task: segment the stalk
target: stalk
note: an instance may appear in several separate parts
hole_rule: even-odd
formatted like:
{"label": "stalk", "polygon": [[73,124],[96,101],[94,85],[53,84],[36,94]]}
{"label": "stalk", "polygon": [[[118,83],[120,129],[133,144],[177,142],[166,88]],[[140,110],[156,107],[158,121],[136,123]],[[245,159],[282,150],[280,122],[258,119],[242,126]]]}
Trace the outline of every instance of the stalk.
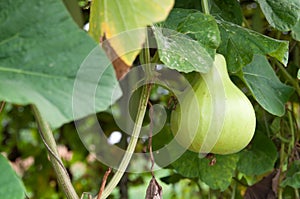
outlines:
{"label": "stalk", "polygon": [[44,120],[39,111],[35,105],[31,105],[32,109],[37,122],[39,127],[41,137],[49,153],[50,159],[51,162],[55,171],[58,181],[59,184],[68,199],[79,199],[79,198],[72,184],[68,174],[59,156],[55,140],[53,136],[53,132],[51,130],[48,123]]}
{"label": "stalk", "polygon": [[118,169],[104,190],[101,199],[103,199],[107,198],[118,184],[122,177],[128,166],[133,153],[136,146],[141,129],[145,114],[152,86],[149,81],[150,81],[151,71],[150,64],[151,60],[149,48],[148,37],[147,35],[146,39],[147,37],[145,44],[145,49],[141,56],[143,56],[143,62],[145,62],[141,64],[146,64],[146,83],[143,87],[140,100],[139,102],[138,111],[135,122],[131,139],[130,140],[125,154],[118,168]]}
{"label": "stalk", "polygon": [[209,10],[208,1],[206,0],[201,0],[202,9],[205,14],[209,14]]}

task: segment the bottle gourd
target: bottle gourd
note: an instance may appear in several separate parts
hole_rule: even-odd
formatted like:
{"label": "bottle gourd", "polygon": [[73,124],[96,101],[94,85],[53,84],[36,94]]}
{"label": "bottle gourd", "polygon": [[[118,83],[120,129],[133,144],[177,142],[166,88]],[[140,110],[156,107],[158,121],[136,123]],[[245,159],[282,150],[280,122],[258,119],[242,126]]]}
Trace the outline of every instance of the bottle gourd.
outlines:
{"label": "bottle gourd", "polygon": [[185,92],[182,103],[177,106],[171,115],[171,129],[180,145],[187,148],[192,151],[199,153],[229,154],[238,152],[247,146],[251,140],[254,134],[256,122],[255,113],[252,104],[240,89],[230,80],[227,70],[225,58],[221,54],[216,54],[212,68],[208,73],[199,75],[199,78],[192,85],[193,88]]}

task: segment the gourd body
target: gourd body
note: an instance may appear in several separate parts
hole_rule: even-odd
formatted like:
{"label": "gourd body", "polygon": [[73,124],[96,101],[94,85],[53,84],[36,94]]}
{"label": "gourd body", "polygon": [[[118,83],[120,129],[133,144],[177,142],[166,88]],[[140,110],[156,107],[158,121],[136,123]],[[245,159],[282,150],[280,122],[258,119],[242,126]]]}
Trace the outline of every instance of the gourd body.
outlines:
{"label": "gourd body", "polygon": [[251,140],[254,134],[256,122],[255,113],[252,104],[244,94],[230,79],[227,71],[226,62],[222,55],[216,54],[214,63],[211,70],[207,73],[200,76],[193,85],[193,89],[186,92],[181,104],[178,105],[171,115],[171,129],[177,141],[183,146],[194,152],[202,153],[229,154],[238,152],[247,146]]}

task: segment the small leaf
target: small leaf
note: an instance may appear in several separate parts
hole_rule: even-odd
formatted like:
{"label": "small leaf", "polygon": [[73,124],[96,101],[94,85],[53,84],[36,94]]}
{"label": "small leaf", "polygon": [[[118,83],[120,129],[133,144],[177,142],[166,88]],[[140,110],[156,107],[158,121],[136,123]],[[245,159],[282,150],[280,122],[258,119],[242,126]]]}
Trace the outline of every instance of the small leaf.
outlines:
{"label": "small leaf", "polygon": [[259,175],[267,172],[272,170],[277,159],[277,152],[276,148],[274,144],[270,139],[260,132],[257,132],[251,142],[251,148],[247,150],[242,151],[240,154],[240,158],[237,167],[239,171],[247,175]]}
{"label": "small leaf", "polygon": [[291,165],[289,169],[288,169],[286,174],[286,178],[282,181],[281,186],[286,187],[286,186],[290,186],[296,189],[299,189],[300,187],[300,160],[295,160]]}
{"label": "small leaf", "polygon": [[176,174],[172,174],[172,175],[161,178],[160,179],[161,181],[167,184],[174,184],[178,182],[182,179],[184,179],[184,177],[179,174],[175,173]]}
{"label": "small leaf", "polygon": [[268,55],[273,57],[277,59],[282,63],[286,65],[288,61],[288,41],[283,41],[277,40],[263,35],[254,31],[250,30],[226,21],[217,20],[218,23],[222,41],[218,51],[225,56],[228,67],[229,72],[236,72],[238,71],[247,64],[251,62],[254,54]]}
{"label": "small leaf", "polygon": [[161,1],[157,0],[153,1],[143,0],[138,1],[134,0],[121,1],[117,0],[96,0],[92,2],[90,25],[90,33],[96,41],[100,41],[100,38],[104,36],[111,42],[109,43],[119,57],[129,66],[131,66],[134,60],[140,51],[145,40],[146,36],[146,26],[158,22],[165,20],[174,4],[174,0],[167,0]]}
{"label": "small leaf", "polygon": [[4,158],[0,153],[0,172],[1,170],[0,177],[0,198],[19,199],[24,199],[25,195],[25,188],[22,181],[20,179],[16,174],[9,164],[6,158]]}
{"label": "small leaf", "polygon": [[234,23],[238,25],[241,25],[243,21],[243,15],[239,2],[236,0],[212,0],[211,7],[211,14],[217,18],[217,19],[221,19]]}
{"label": "small leaf", "polygon": [[[17,0],[13,2],[5,2],[1,1],[0,6],[1,17],[0,30],[0,77],[1,81],[0,88],[0,100],[22,105],[35,104],[38,108],[45,119],[49,122],[52,127],[56,128],[67,122],[83,117],[95,112],[103,111],[121,95],[120,89],[112,67],[104,52],[84,31],[80,30],[69,15],[61,1],[46,1],[42,3],[38,0],[29,1],[21,0]],[[78,101],[83,103],[75,108],[82,110],[74,119],[72,103],[75,97],[78,97]],[[85,109],[83,105],[86,101],[90,101],[93,96],[97,99],[95,103],[95,109]],[[89,54],[91,59],[86,59],[90,67],[84,67],[80,65]],[[115,86],[117,95],[111,100],[111,96]],[[75,82],[81,86],[74,87]],[[90,86],[95,86],[89,91]]]}
{"label": "small leaf", "polygon": [[172,163],[173,168],[180,174],[186,177],[193,178],[198,177],[212,189],[217,189],[224,190],[230,185],[239,156],[237,154],[227,155],[215,155],[216,161],[213,165],[210,165],[210,160],[207,158],[199,158],[198,154],[190,151],[186,151],[179,159]]}
{"label": "small leaf", "polygon": [[284,31],[289,31],[297,22],[300,17],[300,1],[298,0],[256,0],[259,4],[261,9],[270,25],[279,30]]}
{"label": "small leaf", "polygon": [[274,115],[280,116],[284,115],[285,111],[285,104],[293,92],[294,90],[293,88],[282,83],[281,83],[265,56],[259,55],[254,55],[252,62],[243,68],[243,71],[245,82],[251,91],[254,97],[259,104],[266,110],[270,113]]}
{"label": "small leaf", "polygon": [[208,72],[213,63],[213,60],[205,48],[196,41],[182,34],[175,31],[155,27],[153,30],[156,38],[158,49],[159,55],[162,62],[169,68],[178,70],[178,71],[187,73],[189,72],[196,71],[205,73]]}

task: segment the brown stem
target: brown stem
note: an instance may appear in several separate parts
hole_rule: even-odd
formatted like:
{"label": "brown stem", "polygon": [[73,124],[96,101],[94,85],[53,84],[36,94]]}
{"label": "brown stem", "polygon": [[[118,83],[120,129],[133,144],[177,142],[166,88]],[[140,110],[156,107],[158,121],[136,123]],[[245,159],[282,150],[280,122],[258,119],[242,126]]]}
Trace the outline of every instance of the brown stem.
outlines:
{"label": "brown stem", "polygon": [[151,165],[151,173],[154,178],[153,167],[154,169],[154,162],[155,164],[152,148],[152,143],[153,127],[153,109],[152,105],[150,101],[148,101],[148,103],[150,107],[149,111],[150,113],[150,123],[149,138],[148,146],[150,155]]}
{"label": "brown stem", "polygon": [[2,101],[1,104],[0,109],[0,113],[1,113],[5,106],[5,101]]}
{"label": "brown stem", "polygon": [[106,182],[108,177],[111,172],[111,168],[109,168],[105,173],[103,177],[102,183],[99,191],[97,199],[101,199],[102,194],[104,190]]}

